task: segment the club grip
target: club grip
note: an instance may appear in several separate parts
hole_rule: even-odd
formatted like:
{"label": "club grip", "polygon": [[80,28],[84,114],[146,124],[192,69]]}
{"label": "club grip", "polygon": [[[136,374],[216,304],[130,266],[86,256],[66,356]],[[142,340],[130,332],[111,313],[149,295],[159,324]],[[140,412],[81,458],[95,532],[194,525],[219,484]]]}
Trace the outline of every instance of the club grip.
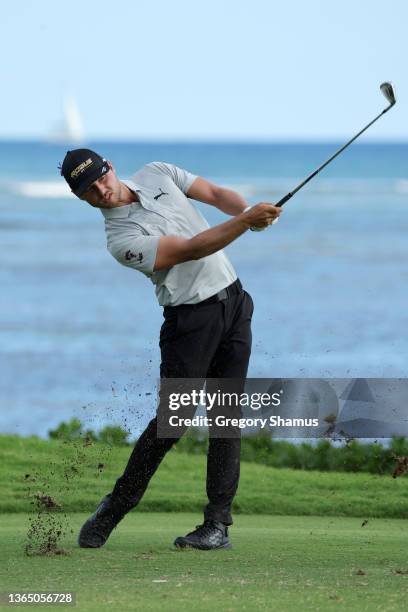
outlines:
{"label": "club grip", "polygon": [[292,191],[291,193],[290,191],[289,193],[276,203],[276,204],[273,205],[277,207],[282,207],[293,195]]}

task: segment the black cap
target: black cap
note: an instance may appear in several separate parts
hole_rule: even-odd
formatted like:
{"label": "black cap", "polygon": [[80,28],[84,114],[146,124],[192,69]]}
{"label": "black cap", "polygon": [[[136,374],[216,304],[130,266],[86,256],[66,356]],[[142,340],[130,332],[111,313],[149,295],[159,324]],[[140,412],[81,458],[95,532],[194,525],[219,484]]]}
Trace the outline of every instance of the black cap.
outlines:
{"label": "black cap", "polygon": [[102,157],[94,151],[87,149],[75,149],[77,150],[68,151],[61,166],[61,174],[65,179],[73,192],[77,196],[81,196],[90,186],[96,180],[109,171],[109,167],[106,159]]}

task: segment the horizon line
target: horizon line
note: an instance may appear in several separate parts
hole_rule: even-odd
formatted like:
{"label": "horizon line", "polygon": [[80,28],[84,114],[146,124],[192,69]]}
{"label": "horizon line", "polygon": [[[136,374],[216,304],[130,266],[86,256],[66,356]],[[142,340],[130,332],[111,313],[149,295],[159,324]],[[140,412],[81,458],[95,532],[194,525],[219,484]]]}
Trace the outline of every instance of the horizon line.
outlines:
{"label": "horizon line", "polygon": [[[180,137],[150,138],[93,138],[91,137],[76,143],[63,141],[59,142],[48,141],[41,138],[23,137],[4,137],[0,136],[0,144],[40,144],[51,147],[68,146],[84,147],[89,144],[174,144],[197,145],[213,144],[228,145],[291,145],[314,144],[322,145],[327,144],[338,144],[344,142],[340,137],[321,138],[301,137],[297,139],[293,138],[278,139],[256,138],[229,138],[225,137],[203,138],[184,138]],[[354,143],[354,146],[375,145],[404,145],[408,144],[408,137],[405,139],[369,139]]]}

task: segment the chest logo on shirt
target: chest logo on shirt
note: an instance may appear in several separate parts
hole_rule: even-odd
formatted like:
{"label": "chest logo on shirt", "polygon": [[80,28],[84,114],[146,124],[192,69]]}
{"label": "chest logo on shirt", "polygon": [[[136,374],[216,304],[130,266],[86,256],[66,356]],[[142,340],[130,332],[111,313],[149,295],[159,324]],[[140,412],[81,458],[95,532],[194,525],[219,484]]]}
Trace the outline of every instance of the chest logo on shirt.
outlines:
{"label": "chest logo on shirt", "polygon": [[160,187],[159,190],[160,188],[160,193],[158,195],[154,196],[154,199],[157,201],[160,197],[164,195],[168,195],[168,193],[164,192],[163,191]]}
{"label": "chest logo on shirt", "polygon": [[130,260],[135,259],[140,263],[143,261],[143,253],[139,252],[141,253],[136,254],[134,253],[130,250],[128,250],[125,254],[125,259],[128,261],[132,261]]}

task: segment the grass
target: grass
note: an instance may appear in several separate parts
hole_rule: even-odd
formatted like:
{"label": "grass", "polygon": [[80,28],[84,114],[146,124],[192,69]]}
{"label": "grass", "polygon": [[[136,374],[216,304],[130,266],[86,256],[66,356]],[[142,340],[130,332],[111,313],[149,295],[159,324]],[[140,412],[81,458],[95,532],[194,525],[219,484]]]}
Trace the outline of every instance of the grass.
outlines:
{"label": "grass", "polygon": [[[33,497],[38,493],[51,495],[67,512],[93,512],[96,504],[110,490],[126,464],[131,449],[97,444],[84,446],[83,442],[69,443],[2,435],[0,439],[1,458],[0,465],[0,512],[27,512],[31,510]],[[239,491],[234,501],[234,514],[245,514],[345,516],[388,518],[406,518],[408,514],[408,478],[403,476],[399,478],[361,473],[355,474],[279,469],[242,461]],[[206,503],[205,490],[206,464],[205,457],[184,454],[172,449],[166,456],[138,508],[141,512],[200,512]]]}
{"label": "grass", "polygon": [[[0,503],[1,590],[54,592],[75,591],[77,598],[77,609],[87,611],[110,609],[131,610],[255,610],[364,610],[405,611],[408,592],[408,528],[405,519],[408,513],[408,479],[367,474],[331,473],[274,468],[242,461],[240,487],[234,505],[234,526],[230,529],[234,549],[208,552],[175,550],[172,544],[176,536],[185,534],[201,521],[205,497],[206,462],[203,456],[187,455],[174,449],[166,456],[140,505],[125,518],[101,550],[85,550],[77,548],[76,537],[81,525],[124,468],[131,449],[98,444],[70,443],[2,435],[1,440],[0,484],[2,492]],[[61,507],[61,511],[43,512],[41,516],[57,522],[43,522],[43,533],[51,525],[55,532],[60,521],[65,535],[57,545],[67,551],[65,555],[26,556],[24,552],[28,530],[36,516],[31,505],[37,494],[51,495]]]}
{"label": "grass", "polygon": [[191,551],[178,551],[172,547],[173,539],[191,529],[198,521],[198,515],[178,513],[152,513],[132,511],[114,532],[104,548],[97,550],[79,549],[75,543],[76,534],[86,515],[77,513],[68,516],[73,530],[62,543],[69,554],[65,556],[26,557],[22,552],[28,524],[28,515],[24,513],[3,515],[0,528],[2,590],[63,592],[70,590],[76,592],[77,608],[82,611],[111,610],[227,610],[271,610],[283,611],[312,610],[405,611],[408,592],[408,526],[404,520],[371,519],[363,528],[361,519],[351,518],[266,516],[238,515],[231,530],[233,549],[209,552]]}

